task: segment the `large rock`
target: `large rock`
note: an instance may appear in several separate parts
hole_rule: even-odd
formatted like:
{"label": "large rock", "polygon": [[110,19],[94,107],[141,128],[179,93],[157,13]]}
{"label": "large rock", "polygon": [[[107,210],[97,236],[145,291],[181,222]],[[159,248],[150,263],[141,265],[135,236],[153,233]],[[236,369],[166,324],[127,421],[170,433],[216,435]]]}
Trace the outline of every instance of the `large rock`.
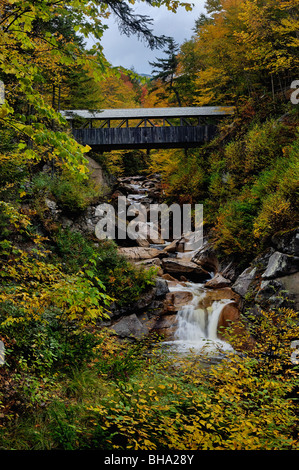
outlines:
{"label": "large rock", "polygon": [[178,240],[174,240],[166,246],[163,250],[163,252],[170,253],[175,253],[177,250]]}
{"label": "large rock", "polygon": [[235,282],[232,287],[233,290],[241,296],[244,297],[245,295],[248,291],[252,283],[255,279],[257,272],[257,268],[255,268],[249,267],[242,272]]}
{"label": "large rock", "polygon": [[150,316],[154,314],[158,315],[163,312],[164,308],[164,304],[163,304],[165,296],[169,291],[168,285],[167,281],[161,278],[157,278],[154,286],[149,289],[140,296],[138,300],[127,304],[123,306],[119,306],[115,301],[110,307],[109,315],[113,322],[117,318],[129,316],[130,314],[134,313],[138,315],[145,312],[150,312]]}
{"label": "large rock", "polygon": [[279,277],[275,279],[271,279],[263,280],[257,293],[255,297],[255,302],[263,308],[269,307],[273,308],[278,307],[285,307],[292,308],[297,311],[299,311],[299,273],[295,273],[288,276]]}
{"label": "large rock", "polygon": [[277,251],[296,256],[299,256],[299,228],[296,228],[284,234],[276,235],[272,237],[272,242],[275,247]]}
{"label": "large rock", "polygon": [[163,297],[170,292],[169,291],[169,290],[167,281],[161,278],[157,278],[155,287],[156,289],[156,294],[155,294],[157,298]]}
{"label": "large rock", "polygon": [[[267,305],[268,307],[269,301],[273,304],[274,298],[277,298],[280,294],[281,291],[283,287],[282,283],[277,281],[278,280],[265,280],[263,281],[262,281],[260,286],[256,294],[254,299],[257,304],[265,308]],[[277,300],[275,303],[277,304]]]}
{"label": "large rock", "polygon": [[119,253],[120,254],[131,260],[137,260],[148,259],[158,257],[161,253],[161,251],[157,249],[149,247],[121,247],[117,249]]}
{"label": "large rock", "polygon": [[241,351],[250,349],[253,347],[254,343],[253,339],[250,336],[240,319],[240,311],[238,303],[234,302],[225,305],[222,310],[219,317],[217,333],[219,338],[233,343],[234,349]]}
{"label": "large rock", "polygon": [[210,273],[210,272],[214,273],[218,272],[219,266],[219,264],[218,259],[214,250],[207,242],[197,253],[193,256],[192,261],[193,262],[202,267],[202,268]]}
{"label": "large rock", "polygon": [[192,301],[193,297],[193,293],[186,291],[177,291],[173,292],[170,292],[166,295],[164,304],[166,312],[170,312],[175,313],[182,309],[183,306],[188,304]]}
{"label": "large rock", "polygon": [[231,281],[222,276],[220,273],[217,273],[214,277],[205,283],[205,287],[208,288],[215,289],[227,287],[231,285]]}
{"label": "large rock", "polygon": [[197,264],[187,260],[181,259],[166,258],[162,260],[162,265],[165,272],[172,275],[183,275],[187,278],[199,282],[204,281],[210,278],[210,274],[207,271]]}
{"label": "large rock", "polygon": [[[271,282],[275,282],[280,283],[278,284],[282,286],[281,294],[285,295],[285,291],[286,291],[286,295],[288,299],[288,307],[292,308],[296,311],[299,311],[299,272],[286,276],[280,277],[275,279],[275,281],[269,281]],[[266,282],[268,281],[264,281],[262,282]]]}
{"label": "large rock", "polygon": [[119,337],[123,338],[126,337],[130,338],[131,337],[140,339],[141,338],[148,333],[148,330],[138,318],[136,314],[132,314],[124,317],[119,320],[111,327]]}
{"label": "large rock", "polygon": [[230,288],[226,287],[227,288],[213,289],[209,290],[211,289],[205,291],[205,294],[200,301],[198,306],[203,309],[206,308],[210,307],[213,303],[215,301],[226,299],[231,300],[235,302],[239,305],[241,305],[241,297]]}
{"label": "large rock", "polygon": [[276,278],[280,276],[288,275],[299,271],[299,257],[294,256],[279,252],[276,251],[270,256],[267,268],[265,272],[263,273],[262,278],[265,279],[272,279]]}
{"label": "large rock", "polygon": [[177,327],[178,320],[177,315],[169,314],[171,315],[164,315],[157,318],[151,331],[157,334],[162,335],[168,340],[172,340],[176,331]]}

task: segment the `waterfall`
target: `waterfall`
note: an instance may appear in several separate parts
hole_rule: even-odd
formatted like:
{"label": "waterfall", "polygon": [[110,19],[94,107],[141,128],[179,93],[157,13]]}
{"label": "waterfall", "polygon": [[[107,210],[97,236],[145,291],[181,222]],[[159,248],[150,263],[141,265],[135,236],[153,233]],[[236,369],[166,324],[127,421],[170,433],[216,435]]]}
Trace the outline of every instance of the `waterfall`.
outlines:
{"label": "waterfall", "polygon": [[[173,347],[180,352],[194,351],[200,353],[216,355],[225,351],[233,351],[232,347],[226,342],[219,339],[217,335],[218,323],[219,317],[223,308],[226,304],[231,302],[231,300],[225,299],[214,301],[211,306],[203,307],[203,301],[206,295],[206,291],[201,285],[190,283],[183,289],[193,293],[193,300],[189,303],[183,306],[177,313],[177,327],[173,341],[168,341],[167,344]],[[174,291],[179,288],[175,288],[171,291]]]}

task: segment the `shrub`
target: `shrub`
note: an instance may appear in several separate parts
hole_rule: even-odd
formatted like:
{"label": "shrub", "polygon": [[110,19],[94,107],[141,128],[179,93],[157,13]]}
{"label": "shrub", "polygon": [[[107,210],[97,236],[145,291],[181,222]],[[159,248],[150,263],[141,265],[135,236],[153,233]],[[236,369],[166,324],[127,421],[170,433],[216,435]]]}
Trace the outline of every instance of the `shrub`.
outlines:
{"label": "shrub", "polygon": [[56,174],[52,176],[46,173],[38,173],[33,179],[28,193],[36,199],[40,198],[44,199],[45,196],[51,196],[55,198],[59,206],[65,211],[71,214],[75,214],[84,210],[100,196],[100,189],[91,179],[83,180],[72,173],[64,169],[60,174]]}

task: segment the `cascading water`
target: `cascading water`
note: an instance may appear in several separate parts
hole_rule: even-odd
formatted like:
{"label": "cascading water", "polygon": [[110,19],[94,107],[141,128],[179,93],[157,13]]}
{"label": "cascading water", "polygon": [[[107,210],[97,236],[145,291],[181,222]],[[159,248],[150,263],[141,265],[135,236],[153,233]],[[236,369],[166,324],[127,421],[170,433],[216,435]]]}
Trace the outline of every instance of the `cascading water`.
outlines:
{"label": "cascading water", "polygon": [[[206,302],[209,295],[208,289],[205,289],[203,284],[198,284],[191,282],[187,282],[183,284],[179,283],[169,288],[170,292],[186,291],[192,293],[192,301],[182,307],[177,314],[177,326],[173,341],[167,341],[163,344],[180,353],[187,353],[191,351],[197,354],[213,357],[221,357],[225,351],[233,351],[232,346],[226,342],[219,339],[217,335],[218,323],[219,317],[224,306],[232,301],[227,299],[217,300],[210,302]],[[132,183],[128,186],[132,189],[132,194],[127,194],[127,200],[132,204],[142,202],[147,196],[148,189],[144,187],[138,182]],[[188,261],[192,260],[193,255],[196,254],[196,250],[192,252],[175,253],[178,259],[182,258]],[[165,245],[150,244],[150,246],[162,249]],[[148,222],[145,224],[150,227],[151,223]],[[213,277],[213,272],[210,276]]]}
{"label": "cascading water", "polygon": [[189,282],[185,287],[180,286],[178,287],[170,288],[170,291],[183,290],[193,293],[193,298],[191,302],[183,306],[177,313],[177,327],[173,341],[168,341],[167,344],[178,352],[186,352],[193,351],[202,354],[217,355],[227,351],[233,351],[231,345],[226,342],[219,339],[217,335],[218,322],[223,306],[232,301],[225,299],[215,301],[208,307],[203,306],[205,296],[207,295],[203,285],[193,283]]}

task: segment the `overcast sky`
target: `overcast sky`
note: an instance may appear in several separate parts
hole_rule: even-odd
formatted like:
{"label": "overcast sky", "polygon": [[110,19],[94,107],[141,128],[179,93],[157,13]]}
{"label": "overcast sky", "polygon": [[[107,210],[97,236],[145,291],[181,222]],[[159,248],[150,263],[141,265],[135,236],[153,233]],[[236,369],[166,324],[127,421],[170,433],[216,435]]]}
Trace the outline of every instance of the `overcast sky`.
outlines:
{"label": "overcast sky", "polygon": [[[156,57],[164,57],[163,51],[159,50],[151,51],[146,45],[134,36],[129,38],[125,35],[120,34],[111,14],[111,18],[107,22],[109,29],[105,32],[102,40],[102,44],[104,48],[104,53],[108,61],[114,66],[122,66],[126,68],[133,68],[137,73],[151,74],[152,68],[148,61],[154,61]],[[137,1],[134,9],[136,13],[149,16],[153,19],[152,29],[155,35],[160,35],[171,36],[179,45],[191,38],[196,20],[204,10],[203,6],[206,0],[190,0],[195,6],[191,12],[186,12],[184,8],[179,8],[176,14],[168,11],[166,7],[151,7]]]}

